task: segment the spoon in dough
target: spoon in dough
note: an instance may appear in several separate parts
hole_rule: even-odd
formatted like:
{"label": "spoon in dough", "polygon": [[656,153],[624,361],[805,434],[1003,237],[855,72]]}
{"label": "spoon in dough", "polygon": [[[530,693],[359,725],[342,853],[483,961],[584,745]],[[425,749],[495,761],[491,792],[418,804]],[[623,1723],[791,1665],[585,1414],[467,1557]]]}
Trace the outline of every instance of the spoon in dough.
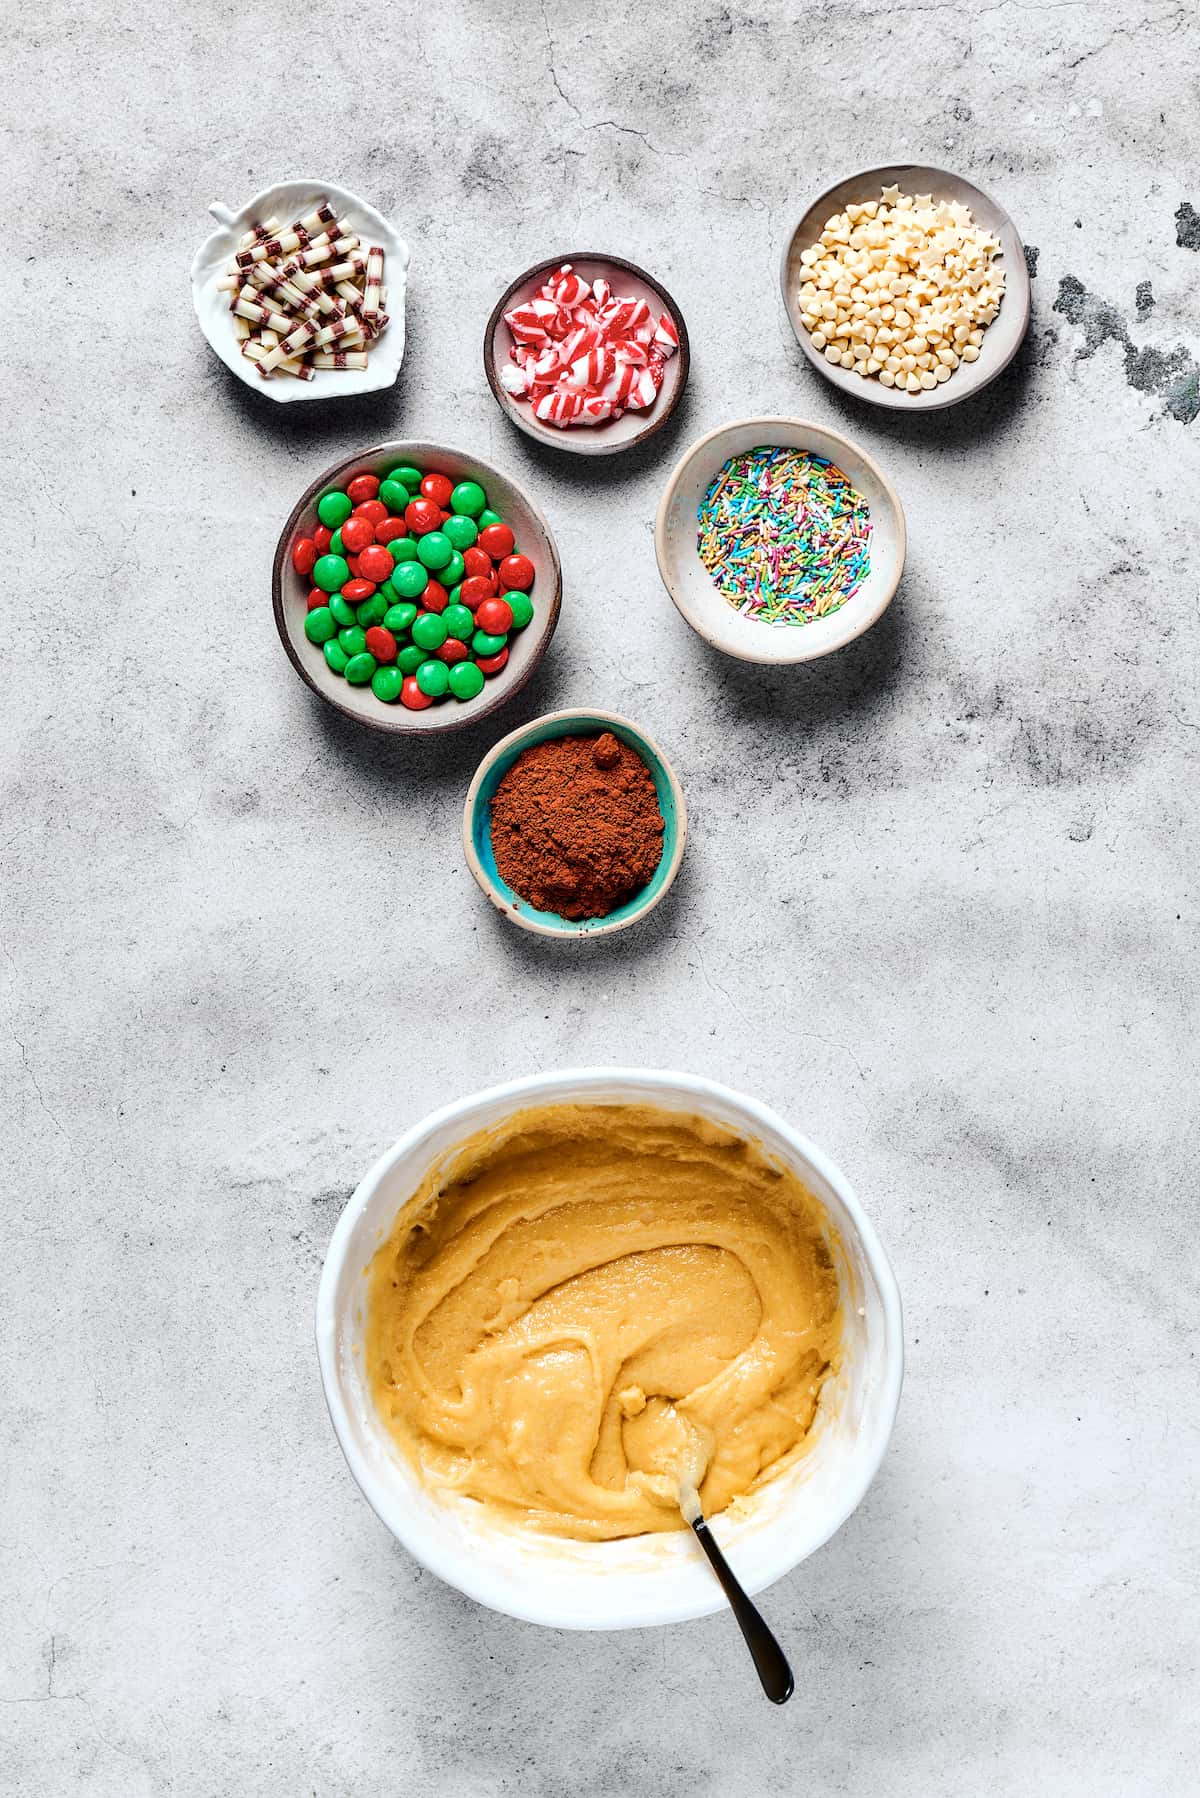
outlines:
{"label": "spoon in dough", "polygon": [[794,1693],[794,1679],[790,1666],[770,1628],[743,1589],[724,1556],[703,1516],[696,1486],[685,1479],[680,1483],[678,1499],[681,1512],[700,1543],[724,1591],[745,1640],[765,1694],[775,1704],[784,1704]]}
{"label": "spoon in dough", "polygon": [[636,1384],[617,1395],[625,1421],[623,1428],[625,1452],[634,1464],[628,1479],[649,1497],[665,1505],[677,1505],[686,1523],[692,1528],[725,1593],[749,1649],[764,1692],[776,1704],[787,1702],[794,1690],[793,1674],[774,1636],[730,1568],[703,1516],[698,1491],[707,1471],[712,1451],[711,1435],[669,1399],[659,1396],[648,1397]]}

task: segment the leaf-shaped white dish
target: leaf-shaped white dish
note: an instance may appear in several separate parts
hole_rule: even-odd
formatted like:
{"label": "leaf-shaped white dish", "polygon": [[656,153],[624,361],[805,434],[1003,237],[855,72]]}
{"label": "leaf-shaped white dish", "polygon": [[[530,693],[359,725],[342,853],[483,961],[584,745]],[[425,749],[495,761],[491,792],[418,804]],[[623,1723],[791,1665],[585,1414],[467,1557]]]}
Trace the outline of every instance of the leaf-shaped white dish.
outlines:
{"label": "leaf-shaped white dish", "polygon": [[[216,201],[208,209],[220,227],[201,245],[190,268],[193,302],[202,331],[216,354],[237,378],[272,400],[284,403],[342,397],[385,389],[395,382],[402,362],[405,343],[405,302],[409,251],[406,243],[378,211],[349,191],[329,182],[301,179],[265,188],[236,212]],[[280,375],[264,381],[236,339],[228,294],[216,287],[241,238],[253,225],[274,215],[283,227],[312,209],[326,199],[340,216],[348,218],[365,245],[379,244],[385,251],[383,283],[387,290],[388,327],[370,347],[366,369],[315,370],[311,382]]]}

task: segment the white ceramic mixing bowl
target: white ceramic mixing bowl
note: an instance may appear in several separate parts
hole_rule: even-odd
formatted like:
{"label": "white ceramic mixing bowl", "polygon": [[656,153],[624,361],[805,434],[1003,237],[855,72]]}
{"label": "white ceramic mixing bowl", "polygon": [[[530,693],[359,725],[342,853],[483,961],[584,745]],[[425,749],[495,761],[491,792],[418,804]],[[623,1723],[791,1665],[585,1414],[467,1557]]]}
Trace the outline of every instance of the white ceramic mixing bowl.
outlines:
{"label": "white ceramic mixing bowl", "polygon": [[475,1502],[431,1493],[400,1455],[373,1406],[363,1373],[368,1263],[430,1166],[451,1156],[464,1139],[529,1106],[558,1102],[650,1104],[701,1116],[747,1136],[796,1172],[830,1214],[845,1315],[846,1347],[840,1374],[824,1388],[812,1448],[793,1468],[755,1493],[743,1517],[720,1517],[716,1530],[746,1589],[755,1593],[787,1573],[823,1544],[856,1509],[881,1463],[897,1409],[904,1367],[899,1291],[882,1247],[845,1177],[819,1150],[769,1109],[718,1084],[689,1075],[662,1071],[587,1069],[527,1077],[446,1105],[413,1128],[372,1167],[351,1197],[334,1231],[322,1273],[317,1304],[317,1340],[322,1378],[333,1425],[356,1482],[381,1519],[413,1556],[442,1579],[483,1604],[522,1619],[559,1628],[617,1629],[687,1620],[719,1610],[725,1599],[689,1531],[603,1543],[568,1542],[495,1521]]}

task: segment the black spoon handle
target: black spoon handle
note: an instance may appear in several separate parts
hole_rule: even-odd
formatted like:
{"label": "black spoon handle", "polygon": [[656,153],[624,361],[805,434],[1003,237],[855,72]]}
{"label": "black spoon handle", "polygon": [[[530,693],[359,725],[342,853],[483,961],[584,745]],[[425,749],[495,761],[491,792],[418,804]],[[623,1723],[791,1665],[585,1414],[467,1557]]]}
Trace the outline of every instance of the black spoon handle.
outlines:
{"label": "black spoon handle", "polygon": [[776,1639],[758,1610],[742,1588],[711,1533],[702,1515],[694,1520],[691,1525],[726,1595],[748,1647],[765,1694],[773,1703],[784,1704],[794,1692],[794,1681],[791,1669]]}

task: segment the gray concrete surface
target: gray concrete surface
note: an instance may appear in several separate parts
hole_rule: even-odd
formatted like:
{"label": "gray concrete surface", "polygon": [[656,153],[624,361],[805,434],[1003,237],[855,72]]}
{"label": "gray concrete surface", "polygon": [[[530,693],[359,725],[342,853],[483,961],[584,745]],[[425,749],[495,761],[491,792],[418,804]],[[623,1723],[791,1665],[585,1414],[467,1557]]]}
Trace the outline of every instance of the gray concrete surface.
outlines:
{"label": "gray concrete surface", "polygon": [[[783,1798],[799,1792],[1151,1798],[1196,1791],[1196,1043],[1200,197],[1196,14],[1183,4],[873,4],[617,7],[324,8],[71,9],[52,0],[9,20],[7,139],[8,683],[4,712],[4,1431],[0,1617],[0,1790],[27,1798],[225,1794]],[[528,1068],[620,1060],[719,1075],[781,1107],[847,1167],[892,1252],[906,1300],[910,1373],[891,1457],[858,1516],[768,1600],[798,1670],[798,1699],[778,1714],[759,1700],[730,1620],[635,1636],[554,1636],[482,1611],[417,1570],[358,1499],[326,1422],[310,1333],[322,1248],[357,1175],[400,1128],[446,1097]],[[695,835],[675,898],[641,934],[581,956],[524,939],[488,911],[462,865],[457,816],[470,771],[499,725],[427,754],[386,746],[323,711],[294,677],[273,634],[267,576],[277,532],[299,487],[335,454],[406,432],[468,444],[524,475],[556,528],[567,574],[562,624],[542,676],[505,723],[561,703],[617,704],[661,734],[686,785]],[[774,284],[781,239],[809,193],[848,169],[905,155],[950,164],[995,192],[1036,249],[1035,322],[1020,364],[979,403],[945,417],[899,422],[838,401],[799,361]],[[721,420],[772,408],[845,425],[886,464],[908,506],[911,558],[898,603],[861,645],[803,673],[765,674],[709,656],[668,605],[654,569],[650,521],[672,456]],[[308,171],[373,196],[413,241],[409,356],[394,394],[285,414],[234,384],[197,335],[185,282],[208,204]],[[497,291],[534,258],[604,244],[659,270],[686,311],[695,369],[679,427],[650,453],[598,470],[537,452],[502,420],[480,375],[480,330]]]}

